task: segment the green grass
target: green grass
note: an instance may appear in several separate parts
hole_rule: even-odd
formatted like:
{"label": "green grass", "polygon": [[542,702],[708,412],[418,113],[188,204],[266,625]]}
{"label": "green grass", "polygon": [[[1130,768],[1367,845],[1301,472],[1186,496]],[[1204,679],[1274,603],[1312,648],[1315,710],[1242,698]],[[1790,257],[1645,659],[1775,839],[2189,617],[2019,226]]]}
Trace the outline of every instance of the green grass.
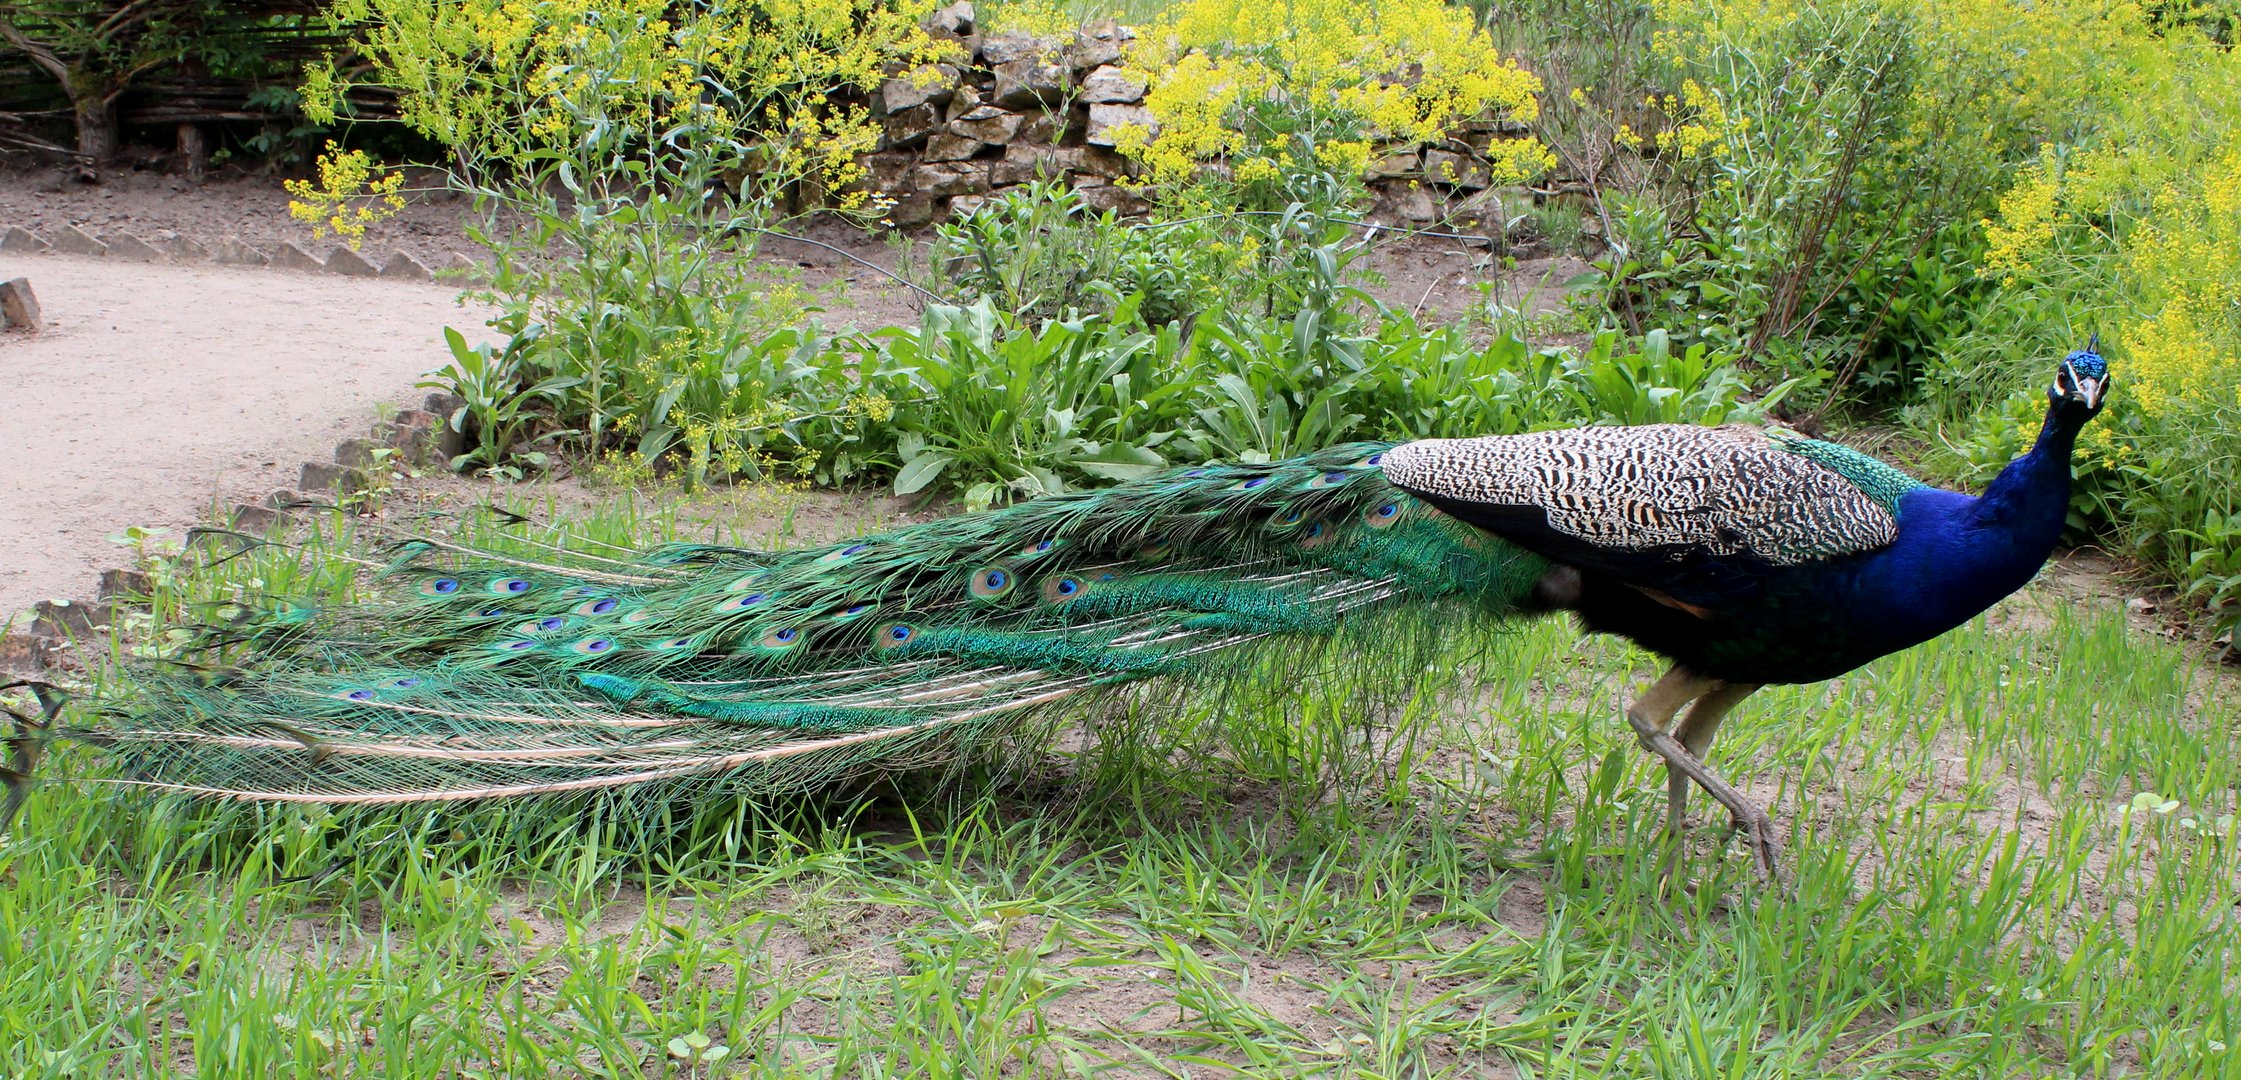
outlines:
{"label": "green grass", "polygon": [[[0,854],[0,1069],[10,1076],[904,1076],[2237,1076],[2235,799],[2241,780],[2233,693],[2174,647],[2128,631],[2118,613],[2044,594],[1833,684],[1763,691],[1730,720],[1714,761],[1786,821],[1795,897],[1763,887],[1699,797],[1689,889],[1656,894],[1663,781],[1616,714],[1621,696],[1654,672],[1645,654],[1545,623],[1458,652],[1439,667],[1476,667],[1482,686],[1365,726],[1345,674],[1298,686],[1291,710],[1250,703],[1145,717],[1136,736],[1089,751],[1075,740],[943,783],[909,776],[774,803],[532,804],[437,813],[208,806],[63,781],[40,787]],[[350,585],[329,559],[244,558],[184,579],[182,595]],[[692,519],[619,508],[591,514],[593,536],[706,534]],[[49,762],[50,777],[97,770],[98,753],[74,749]]]}

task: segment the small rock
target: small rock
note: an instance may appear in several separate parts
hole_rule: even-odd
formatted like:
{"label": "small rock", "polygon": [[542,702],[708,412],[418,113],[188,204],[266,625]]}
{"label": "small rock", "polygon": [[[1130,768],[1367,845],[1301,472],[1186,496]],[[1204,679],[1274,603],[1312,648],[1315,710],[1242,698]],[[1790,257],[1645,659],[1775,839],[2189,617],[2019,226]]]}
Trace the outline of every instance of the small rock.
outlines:
{"label": "small rock", "polygon": [[1491,182],[1491,169],[1485,162],[1446,150],[1432,149],[1425,152],[1423,158],[1423,176],[1433,182],[1473,191],[1487,188]]}
{"label": "small rock", "polygon": [[306,493],[331,493],[345,495],[364,490],[368,485],[368,477],[362,469],[335,463],[306,462],[302,467],[298,487]]}
{"label": "small rock", "polygon": [[1389,190],[1386,194],[1388,212],[1396,219],[1413,222],[1427,222],[1437,219],[1437,205],[1429,189],[1420,184],[1411,184],[1405,187]]}
{"label": "small rock", "polygon": [[27,278],[20,277],[0,283],[0,327],[35,333],[44,328],[41,309]]}
{"label": "small rock", "polygon": [[885,223],[896,228],[912,228],[928,224],[933,220],[936,211],[933,196],[923,191],[913,190],[898,195],[884,216]]}
{"label": "small rock", "polygon": [[295,243],[285,241],[279,244],[271,259],[271,265],[277,268],[295,270],[318,271],[324,268],[320,260]]}
{"label": "small rock", "polygon": [[260,267],[269,265],[271,260],[267,255],[251,247],[236,237],[228,237],[221,240],[213,247],[211,257],[214,262],[225,265],[255,266]]}
{"label": "small rock", "polygon": [[1090,176],[1114,179],[1130,175],[1130,164],[1126,157],[1111,149],[1094,146],[1087,146],[1060,151],[1060,160],[1071,171]]}
{"label": "small rock", "polygon": [[1127,186],[1114,184],[1104,184],[1078,189],[1085,203],[1095,210],[1108,211],[1125,216],[1140,215],[1149,212],[1149,203],[1142,195]]}
{"label": "small rock", "polygon": [[952,96],[945,111],[942,115],[944,122],[962,117],[978,109],[985,103],[983,96],[977,88],[969,85],[960,85]]}
{"label": "small rock", "polygon": [[1146,92],[1146,86],[1142,80],[1115,66],[1105,64],[1089,72],[1082,84],[1080,99],[1091,104],[1133,103],[1142,102]]}
{"label": "small rock", "polygon": [[0,234],[0,253],[25,254],[40,253],[50,250],[51,246],[47,241],[19,226],[7,228],[4,234]]}
{"label": "small rock", "polygon": [[890,114],[928,104],[937,106],[947,103],[954,94],[959,72],[953,66],[945,65],[922,65],[881,83],[878,97],[884,112]]}
{"label": "small rock", "polygon": [[349,246],[338,245],[331,250],[324,262],[323,268],[326,272],[344,276],[361,277],[377,277],[381,271]]}
{"label": "small rock", "polygon": [[922,104],[889,114],[883,121],[883,132],[887,147],[891,149],[905,149],[917,146],[938,129],[940,122],[936,107],[930,104]]}
{"label": "small rock", "polygon": [[988,145],[980,140],[944,131],[936,134],[928,140],[924,156],[926,162],[961,162],[972,158]]}
{"label": "small rock", "polygon": [[989,201],[988,197],[976,195],[959,195],[950,200],[949,209],[953,218],[960,219],[971,216]]}
{"label": "small rock", "polygon": [[422,410],[435,415],[446,422],[460,409],[465,407],[465,399],[457,394],[445,392],[432,392],[424,398]]}
{"label": "small rock", "polygon": [[902,190],[908,182],[910,169],[916,164],[915,155],[901,151],[883,151],[867,155],[860,160],[865,169],[864,183],[869,190],[883,192],[894,192]]}
{"label": "small rock", "polygon": [[1030,144],[1048,147],[1059,143],[1066,129],[1070,112],[1042,108],[1038,108],[1022,114],[1023,122],[1013,141],[1016,144]]}
{"label": "small rock", "polygon": [[1013,140],[1023,123],[1024,116],[988,104],[949,122],[948,129],[954,134],[989,144],[1005,144]]}
{"label": "small rock", "polygon": [[163,257],[163,252],[135,236],[125,233],[112,233],[103,238],[106,248],[105,255],[111,258],[135,262],[153,262]]}
{"label": "small rock", "polygon": [[0,633],[0,672],[21,675],[37,675],[43,673],[50,664],[52,646],[48,639],[28,633]]}
{"label": "small rock", "polygon": [[167,257],[174,262],[195,262],[204,261],[210,258],[210,252],[205,246],[191,237],[174,234],[161,245]]}
{"label": "small rock", "polygon": [[1068,91],[1069,73],[1063,65],[1032,58],[1026,58],[993,65],[994,83],[991,95],[996,103],[1013,108],[1025,108],[1033,105],[1060,102]]}
{"label": "small rock", "polygon": [[1040,40],[1022,31],[1008,31],[986,36],[981,44],[980,55],[985,62],[992,67],[1027,59],[1033,59],[1058,53],[1058,49],[1055,43]]}
{"label": "small rock", "polygon": [[999,188],[1041,179],[1062,179],[1067,172],[1058,159],[1048,148],[1035,149],[1021,144],[1013,144],[1002,159],[991,163],[990,183]]}
{"label": "small rock", "polygon": [[61,601],[45,600],[34,605],[33,634],[58,640],[75,639],[90,635],[96,628],[108,626],[111,616],[110,604],[102,603],[90,604],[65,600]]}
{"label": "small rock", "polygon": [[375,451],[386,447],[369,439],[350,439],[338,444],[334,456],[337,463],[351,468],[369,469],[375,466],[377,458]]}
{"label": "small rock", "polygon": [[244,503],[234,506],[229,515],[231,527],[235,531],[251,535],[268,534],[282,521],[282,514],[272,507]]}
{"label": "small rock", "polygon": [[2133,615],[2152,615],[2158,611],[2158,605],[2153,601],[2145,597],[2133,597],[2128,599],[2125,604],[2127,612]]}
{"label": "small rock", "polygon": [[63,253],[98,256],[106,253],[108,245],[74,225],[65,225],[57,235],[54,245],[55,250]]}
{"label": "small rock", "polygon": [[930,14],[923,23],[928,32],[951,37],[964,37],[972,34],[976,27],[974,5],[968,0],[960,0]]}
{"label": "small rock", "polygon": [[1121,57],[1125,43],[1134,38],[1133,32],[1119,26],[1111,20],[1104,20],[1082,27],[1076,34],[1075,41],[1064,50],[1067,62],[1076,71],[1085,71],[1117,62]]}
{"label": "small rock", "polygon": [[1368,179],[1410,178],[1419,175],[1422,159],[1420,152],[1413,150],[1386,154],[1370,165],[1367,171]]}
{"label": "small rock", "polygon": [[436,270],[450,277],[469,282],[479,282],[487,280],[489,275],[489,267],[460,252],[452,251]]}
{"label": "small rock", "polygon": [[989,172],[986,162],[948,161],[924,164],[912,171],[912,186],[917,192],[937,196],[973,194],[986,190]]}
{"label": "small rock", "polygon": [[432,276],[428,268],[408,253],[400,251],[394,253],[383,266],[380,272],[381,278],[414,281],[430,281]]}
{"label": "small rock", "polygon": [[388,425],[377,425],[375,435],[397,451],[402,460],[417,468],[437,465],[437,432],[444,422],[434,414],[426,411],[409,409],[400,411]]}
{"label": "small rock", "polygon": [[297,508],[306,501],[303,495],[292,489],[275,489],[262,500],[260,504],[274,509],[286,511]]}
{"label": "small rock", "polygon": [[1150,135],[1157,136],[1158,125],[1149,109],[1141,105],[1111,104],[1092,104],[1089,109],[1089,120],[1086,142],[1094,146],[1112,147],[1117,145],[1114,134],[1117,129],[1139,127],[1146,129]]}
{"label": "small rock", "polygon": [[104,600],[145,598],[152,593],[154,586],[152,577],[147,573],[135,570],[119,568],[104,570],[99,577],[99,597]]}

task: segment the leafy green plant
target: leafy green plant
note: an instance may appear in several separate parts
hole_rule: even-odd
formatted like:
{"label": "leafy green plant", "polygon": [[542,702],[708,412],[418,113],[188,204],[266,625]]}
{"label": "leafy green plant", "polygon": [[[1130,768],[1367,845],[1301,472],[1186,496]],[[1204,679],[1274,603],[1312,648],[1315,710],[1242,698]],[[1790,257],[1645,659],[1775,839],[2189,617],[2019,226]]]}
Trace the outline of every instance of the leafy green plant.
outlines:
{"label": "leafy green plant", "polygon": [[[476,464],[495,470],[510,469],[519,447],[533,430],[550,417],[539,406],[551,406],[561,393],[580,381],[571,376],[556,375],[525,385],[522,353],[533,346],[537,336],[525,328],[500,348],[484,342],[470,347],[456,329],[447,327],[444,335],[453,360],[420,386],[452,392],[465,402],[444,420],[457,432],[472,434],[476,446],[448,464],[455,470]],[[542,457],[529,457],[528,463],[542,465]]]}
{"label": "leafy green plant", "polygon": [[[807,306],[800,292],[762,281],[746,265],[764,225],[814,206],[871,217],[879,207],[856,183],[878,130],[864,107],[849,100],[877,85],[890,65],[927,62],[945,51],[893,0],[849,0],[813,7],[761,1],[681,6],[644,0],[470,0],[433,7],[407,0],[353,0],[333,6],[334,20],[355,27],[370,79],[394,91],[403,123],[446,148],[449,181],[474,195],[483,220],[473,235],[496,256],[487,296],[505,312],[496,325],[516,336],[501,365],[453,369],[477,382],[454,390],[476,401],[465,422],[498,424],[459,465],[516,470],[539,462],[509,457],[528,434],[596,456],[619,444],[646,458],[678,457],[688,478],[767,474],[775,468],[832,475],[832,463],[796,455],[776,460],[765,447],[791,441],[785,425],[797,409],[831,414],[846,396],[779,386],[835,364],[794,364],[770,336]],[[349,72],[315,66],[306,73],[305,109],[331,121]]]}
{"label": "leafy green plant", "polygon": [[1197,382],[1175,329],[1150,331],[1134,327],[1133,299],[1112,316],[1055,320],[1029,328],[1005,317],[986,299],[964,308],[932,307],[918,328],[885,332],[874,337],[882,357],[876,367],[882,380],[900,376],[924,393],[924,404],[898,412],[894,422],[900,466],[893,485],[897,494],[914,494],[941,483],[961,491],[968,508],[1067,491],[1083,484],[1135,478],[1167,464],[1157,449],[1172,436],[1180,401]]}

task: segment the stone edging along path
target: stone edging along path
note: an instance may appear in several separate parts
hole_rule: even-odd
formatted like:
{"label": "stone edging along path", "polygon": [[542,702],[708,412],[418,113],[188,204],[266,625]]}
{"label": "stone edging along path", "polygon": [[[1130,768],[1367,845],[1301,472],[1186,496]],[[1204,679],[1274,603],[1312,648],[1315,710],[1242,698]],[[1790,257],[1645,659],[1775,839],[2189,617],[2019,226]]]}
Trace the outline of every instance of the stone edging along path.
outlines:
{"label": "stone edging along path", "polygon": [[[268,536],[298,510],[327,508],[373,489],[377,470],[391,463],[416,468],[434,467],[465,451],[465,437],[450,426],[451,415],[465,403],[454,394],[429,393],[420,408],[402,410],[373,424],[368,437],[346,439],[336,445],[332,460],[304,462],[296,489],[277,489],[260,501],[236,503],[221,519],[223,530],[250,536]],[[139,569],[119,567],[100,571],[94,600],[39,600],[31,610],[0,626],[0,675],[36,675],[66,665],[71,641],[90,638],[107,629],[118,613],[142,606],[153,582]]]}
{"label": "stone edging along path", "polygon": [[112,232],[98,237],[73,225],[65,225],[51,240],[18,225],[0,231],[0,254],[27,255],[54,252],[143,263],[208,261],[221,265],[260,267],[330,273],[342,276],[428,282],[439,272],[462,279],[479,278],[487,269],[455,250],[448,262],[432,270],[407,253],[396,251],[378,265],[347,245],[334,245],[324,258],[293,242],[282,241],[268,248],[258,248],[232,236],[207,245],[191,237],[174,235],[147,241],[130,233]]}

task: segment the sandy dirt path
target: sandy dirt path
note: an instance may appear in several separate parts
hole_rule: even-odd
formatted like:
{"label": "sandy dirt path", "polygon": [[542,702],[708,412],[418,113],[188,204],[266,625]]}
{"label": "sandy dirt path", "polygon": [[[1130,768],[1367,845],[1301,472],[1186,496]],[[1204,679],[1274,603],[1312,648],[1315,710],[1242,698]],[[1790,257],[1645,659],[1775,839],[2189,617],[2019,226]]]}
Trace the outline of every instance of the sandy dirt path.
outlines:
{"label": "sandy dirt path", "polygon": [[128,563],[130,555],[106,538],[131,524],[183,529],[219,500],[253,498],[294,485],[303,461],[330,459],[335,441],[366,432],[378,404],[417,402],[416,380],[449,357],[440,333],[451,324],[473,341],[488,339],[487,311],[458,307],[452,287],[203,265],[160,265],[56,255],[0,256],[0,280],[29,277],[49,325],[41,334],[0,333],[0,385],[8,410],[0,432],[0,618],[50,597],[91,597],[99,569]]}

